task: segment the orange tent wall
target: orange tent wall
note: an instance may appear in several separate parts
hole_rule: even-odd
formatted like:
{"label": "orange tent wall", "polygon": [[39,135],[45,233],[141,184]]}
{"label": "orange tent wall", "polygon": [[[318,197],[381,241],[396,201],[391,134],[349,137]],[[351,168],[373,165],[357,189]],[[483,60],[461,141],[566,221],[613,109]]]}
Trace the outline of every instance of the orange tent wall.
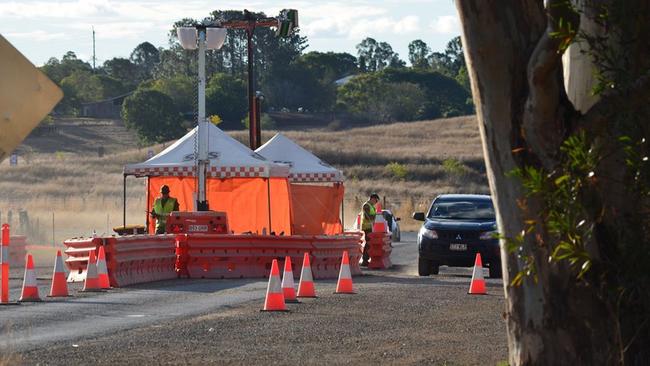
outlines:
{"label": "orange tent wall", "polygon": [[294,229],[294,234],[316,235],[323,234],[332,235],[342,233],[342,226],[339,215],[344,195],[344,188],[342,184],[336,184],[333,186],[324,186],[301,184],[291,184],[291,195]]}
{"label": "orange tent wall", "polygon": [[[209,204],[211,210],[227,212],[230,230],[239,233],[249,231],[260,233],[272,231],[279,235],[282,231],[286,235],[291,235],[291,203],[289,197],[289,184],[287,178],[231,178],[229,179],[209,179],[207,190]],[[269,220],[268,191],[269,187],[271,200],[271,226],[269,230]]]}
{"label": "orange tent wall", "polygon": [[[190,211],[194,209],[194,198],[193,193],[195,190],[196,181],[194,177],[149,177],[149,201],[147,207],[147,212],[151,212],[154,202],[160,195],[160,187],[163,185],[168,185],[170,189],[170,196],[176,198],[179,203],[179,209],[182,211]],[[149,222],[148,233],[155,233],[155,219],[149,218]]]}

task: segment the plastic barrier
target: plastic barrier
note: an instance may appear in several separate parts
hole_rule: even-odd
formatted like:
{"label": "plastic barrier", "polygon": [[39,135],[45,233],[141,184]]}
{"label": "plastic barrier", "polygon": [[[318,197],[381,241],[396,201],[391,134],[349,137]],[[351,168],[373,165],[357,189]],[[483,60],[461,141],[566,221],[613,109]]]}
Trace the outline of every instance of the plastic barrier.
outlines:
{"label": "plastic barrier", "polygon": [[89,254],[90,250],[98,250],[99,246],[103,244],[103,238],[72,238],[74,239],[65,240],[64,245],[66,248],[64,252],[67,256],[65,264],[69,272],[67,280],[69,282],[83,282],[86,277],[87,264],[89,259]]}
{"label": "plastic barrier", "polygon": [[136,235],[130,236],[111,237],[104,239],[106,254],[106,259],[111,287],[120,287],[133,284],[150,282],[178,278],[175,270],[176,256],[175,235]]}
{"label": "plastic barrier", "polygon": [[340,258],[343,250],[348,250],[351,254],[351,272],[356,275],[361,273],[358,263],[361,254],[360,249],[360,241],[361,235],[357,233],[347,233],[342,235],[332,236],[297,236],[231,235],[203,235],[199,234],[187,236],[187,250],[189,258],[187,265],[187,271],[191,278],[262,278],[268,276],[273,259],[277,259],[281,264],[288,255],[295,264],[293,269],[294,277],[298,278],[304,253],[309,252],[312,258],[312,270],[315,278],[336,278],[340,267]]}
{"label": "plastic barrier", "polygon": [[391,240],[391,233],[379,232],[373,232],[366,235],[366,245],[369,245],[368,253],[370,257],[370,261],[368,267],[372,269],[384,269],[389,268],[393,265],[390,260],[390,256],[392,251]]}
{"label": "plastic barrier", "polygon": [[359,266],[362,234],[354,232],[333,236],[284,236],[197,234],[159,235],[137,235],[101,238],[77,238],[64,241],[67,257],[65,263],[70,272],[67,282],[77,282],[85,279],[90,250],[97,250],[102,244],[106,252],[106,259],[111,287],[120,287],[133,284],[150,282],[186,276],[192,278],[262,278],[268,276],[273,258],[283,263],[285,256],[289,256],[295,264],[293,270],[295,279],[299,277],[304,253],[310,253],[311,265],[314,278],[321,279],[338,277],[341,254],[345,249],[349,252],[351,273],[355,275],[362,274]]}

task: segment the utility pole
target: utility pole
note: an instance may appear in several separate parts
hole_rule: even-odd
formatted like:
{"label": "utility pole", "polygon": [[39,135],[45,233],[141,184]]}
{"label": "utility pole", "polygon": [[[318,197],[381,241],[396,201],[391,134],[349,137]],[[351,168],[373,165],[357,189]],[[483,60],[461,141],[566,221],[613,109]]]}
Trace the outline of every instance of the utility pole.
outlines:
{"label": "utility pole", "polygon": [[95,71],[96,67],[96,61],[95,44],[95,35],[94,26],[92,27],[93,51],[93,55],[92,59],[93,63],[93,71]]}
{"label": "utility pole", "polygon": [[247,40],[248,87],[249,117],[249,135],[250,147],[253,151],[261,145],[261,133],[260,122],[257,117],[260,113],[256,113],[254,65],[254,47],[253,40],[254,30],[261,27],[264,28],[277,27],[276,35],[283,37],[289,36],[298,25],[298,14],[297,10],[289,9],[281,10],[280,16],[273,18],[258,18],[251,12],[244,10],[244,18],[241,20],[233,20],[221,22],[220,26],[224,28],[241,29],[246,30]]}

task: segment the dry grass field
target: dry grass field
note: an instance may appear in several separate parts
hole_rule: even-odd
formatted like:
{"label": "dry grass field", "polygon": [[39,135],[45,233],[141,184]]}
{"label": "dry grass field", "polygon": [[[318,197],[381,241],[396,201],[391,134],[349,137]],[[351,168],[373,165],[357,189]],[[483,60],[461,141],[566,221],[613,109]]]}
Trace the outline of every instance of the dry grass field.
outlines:
{"label": "dry grass field", "polygon": [[[26,213],[29,223],[23,223],[23,229],[29,235],[31,244],[46,244],[59,243],[65,238],[88,235],[94,230],[100,234],[122,223],[122,168],[124,164],[145,160],[149,148],[159,153],[165,146],[139,147],[136,139],[119,124],[108,121],[57,121],[55,130],[41,128],[37,134],[32,134],[19,149],[19,166],[9,166],[8,159],[0,164],[0,221],[6,222],[11,211],[13,226],[20,231],[19,211]],[[488,189],[477,122],[473,116],[437,120],[392,124],[333,131],[318,129],[282,132],[327,162],[343,171],[346,177],[346,226],[350,226],[361,202],[373,190],[386,198],[387,204],[403,218],[403,229],[416,228],[416,223],[406,218],[412,211],[425,208],[434,196],[441,193],[487,193]],[[133,224],[143,224],[145,217],[145,179],[128,178],[127,221]],[[248,135],[246,131],[236,131],[230,134],[244,142]],[[263,142],[271,138],[276,131],[264,131]],[[102,157],[98,147],[104,147]]]}

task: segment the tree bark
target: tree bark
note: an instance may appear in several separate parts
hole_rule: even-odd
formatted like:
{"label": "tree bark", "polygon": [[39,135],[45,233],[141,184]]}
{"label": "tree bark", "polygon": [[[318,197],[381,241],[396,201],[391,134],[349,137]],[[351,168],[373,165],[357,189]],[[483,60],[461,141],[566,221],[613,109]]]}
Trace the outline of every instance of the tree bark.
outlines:
{"label": "tree bark", "polygon": [[[483,146],[491,192],[496,205],[499,233],[508,238],[515,238],[526,226],[524,220],[534,219],[541,223],[543,204],[538,199],[526,197],[520,182],[507,174],[526,165],[542,167],[551,172],[558,162],[559,147],[579,118],[564,90],[559,39],[550,36],[557,24],[552,18],[557,17],[577,22],[570,9],[554,8],[545,9],[542,1],[456,0],[463,27],[463,42]],[[584,365],[610,364],[618,361],[617,323],[596,289],[579,282],[565,263],[548,263],[552,250],[552,241],[542,225],[537,225],[536,237],[526,237],[519,253],[508,253],[502,240],[502,255],[510,365]],[[521,286],[509,286],[515,274],[525,269],[524,256],[533,257],[537,282],[528,277]],[[550,0],[550,4],[563,2]]]}

